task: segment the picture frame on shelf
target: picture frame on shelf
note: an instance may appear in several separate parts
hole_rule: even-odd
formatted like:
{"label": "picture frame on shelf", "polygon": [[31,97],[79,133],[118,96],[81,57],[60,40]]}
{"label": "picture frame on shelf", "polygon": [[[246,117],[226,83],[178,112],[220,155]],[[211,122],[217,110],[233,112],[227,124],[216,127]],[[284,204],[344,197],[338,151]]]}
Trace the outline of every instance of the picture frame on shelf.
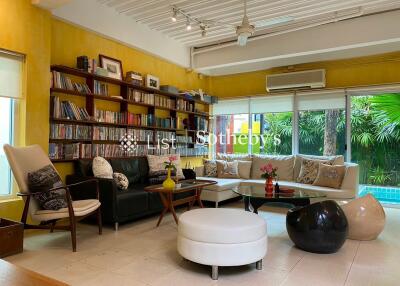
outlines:
{"label": "picture frame on shelf", "polygon": [[100,54],[99,57],[100,66],[108,71],[108,77],[120,80],[124,79],[123,78],[123,74],[122,63],[120,60],[116,59],[103,55]]}
{"label": "picture frame on shelf", "polygon": [[146,75],[146,87],[147,87],[159,90],[160,88],[160,81],[158,77],[151,75],[147,74],[149,75]]}

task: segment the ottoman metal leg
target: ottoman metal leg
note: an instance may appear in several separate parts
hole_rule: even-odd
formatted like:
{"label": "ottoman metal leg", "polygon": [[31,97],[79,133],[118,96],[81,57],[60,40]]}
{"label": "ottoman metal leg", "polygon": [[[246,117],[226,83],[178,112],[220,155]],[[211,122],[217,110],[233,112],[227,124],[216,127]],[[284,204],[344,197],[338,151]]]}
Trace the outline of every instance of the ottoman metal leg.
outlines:
{"label": "ottoman metal leg", "polygon": [[260,260],[256,262],[256,269],[258,270],[262,270],[262,260]]}
{"label": "ottoman metal leg", "polygon": [[211,276],[213,280],[218,280],[218,266],[214,266],[213,264],[212,269],[212,274]]}

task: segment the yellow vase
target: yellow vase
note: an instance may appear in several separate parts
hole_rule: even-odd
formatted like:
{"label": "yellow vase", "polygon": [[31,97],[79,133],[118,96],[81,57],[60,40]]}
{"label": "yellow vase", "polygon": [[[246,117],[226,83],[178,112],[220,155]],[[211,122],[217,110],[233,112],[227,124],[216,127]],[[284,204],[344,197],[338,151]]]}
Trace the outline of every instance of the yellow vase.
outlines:
{"label": "yellow vase", "polygon": [[162,183],[164,189],[169,190],[173,190],[175,187],[175,183],[171,178],[171,168],[168,168],[168,173],[167,178],[163,183],[163,185]]}

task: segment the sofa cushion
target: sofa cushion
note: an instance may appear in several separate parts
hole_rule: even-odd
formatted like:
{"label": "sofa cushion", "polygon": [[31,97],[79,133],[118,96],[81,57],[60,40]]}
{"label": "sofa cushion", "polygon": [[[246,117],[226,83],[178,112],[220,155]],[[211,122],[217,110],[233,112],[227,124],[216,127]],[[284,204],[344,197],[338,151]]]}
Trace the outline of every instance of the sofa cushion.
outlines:
{"label": "sofa cushion", "polygon": [[278,168],[277,171],[278,179],[281,180],[293,181],[293,176],[294,156],[283,156],[261,155],[254,155],[253,160],[251,175],[251,179],[260,179],[262,174],[260,169],[261,167],[270,163],[274,167]]}
{"label": "sofa cushion", "polygon": [[230,162],[218,160],[216,161],[217,167],[217,177],[220,178],[239,178],[238,167],[238,161],[234,161]]}
{"label": "sofa cushion", "polygon": [[251,175],[252,161],[238,161],[238,167],[239,177],[243,179],[250,179]]}
{"label": "sofa cushion", "polygon": [[217,164],[216,160],[209,160],[205,159],[204,162],[204,176],[209,177],[217,177]]}
{"label": "sofa cushion", "polygon": [[113,174],[113,178],[118,189],[123,190],[127,190],[127,189],[129,185],[129,181],[127,177],[122,173],[114,172]]}
{"label": "sofa cushion", "polygon": [[117,193],[117,201],[118,207],[117,209],[119,217],[127,217],[133,214],[147,211],[149,209],[148,202],[148,193],[140,186],[129,187],[126,191]]}
{"label": "sofa cushion", "polygon": [[236,160],[245,161],[252,161],[252,156],[249,154],[231,154],[221,153],[217,153],[216,158],[217,160],[221,160],[231,162]]}
{"label": "sofa cushion", "polygon": [[75,174],[79,176],[88,177],[93,177],[94,175],[92,169],[92,160],[82,159],[74,162],[74,166]]}
{"label": "sofa cushion", "polygon": [[166,171],[164,162],[165,162],[169,161],[169,157],[173,156],[177,158],[174,162],[175,165],[177,170],[176,169],[176,174],[179,180],[180,179],[184,179],[183,171],[182,170],[181,166],[180,155],[178,154],[176,155],[165,155],[161,156],[151,155],[147,155],[147,157],[149,168],[149,176],[155,175],[155,174],[159,175],[163,173],[163,171],[166,175]]}
{"label": "sofa cushion", "polygon": [[102,157],[98,156],[93,159],[92,168],[94,176],[98,178],[112,179],[113,177],[113,171],[112,167],[108,161]]}
{"label": "sofa cushion", "polygon": [[210,180],[210,179],[217,182],[217,184],[204,187],[204,189],[214,191],[221,191],[230,190],[234,187],[239,186],[239,184],[244,180],[240,179],[235,179],[219,178],[199,177],[196,179],[203,180]]}
{"label": "sofa cushion", "polygon": [[332,156],[325,156],[307,155],[299,154],[295,156],[294,165],[293,175],[294,179],[298,178],[300,172],[302,160],[304,158],[308,159],[325,160],[332,160],[333,158],[333,162],[332,165],[343,165],[344,163],[344,156],[340,155]]}
{"label": "sofa cushion", "polygon": [[323,160],[307,159],[303,158],[302,161],[300,172],[298,177],[295,181],[299,183],[309,184],[313,184],[318,174],[320,164],[323,163],[330,165],[332,165],[334,159],[330,160]]}
{"label": "sofa cushion", "polygon": [[334,166],[324,164],[320,164],[317,177],[313,184],[313,185],[317,186],[321,186],[334,188],[339,189],[341,185],[346,171],[346,167],[342,165],[332,165]]}

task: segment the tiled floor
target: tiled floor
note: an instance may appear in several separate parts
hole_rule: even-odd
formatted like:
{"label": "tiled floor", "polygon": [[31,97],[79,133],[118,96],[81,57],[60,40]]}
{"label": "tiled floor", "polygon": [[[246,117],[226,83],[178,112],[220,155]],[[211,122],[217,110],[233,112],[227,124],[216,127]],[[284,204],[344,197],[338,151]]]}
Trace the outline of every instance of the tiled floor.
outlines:
{"label": "tiled floor", "polygon": [[[78,252],[74,253],[71,250],[69,233],[65,232],[48,233],[43,231],[31,233],[26,233],[24,253],[6,259],[11,262],[74,285],[103,285],[122,286],[127,285],[168,286],[227,285],[231,286],[246,285],[285,285],[303,285],[312,286],[339,285],[356,286],[377,285],[381,286],[400,285],[400,209],[386,209],[387,219],[385,230],[377,241],[363,242],[348,240],[338,253],[326,255],[308,253],[295,248],[288,237],[285,227],[285,209],[263,207],[260,213],[266,220],[268,225],[269,244],[262,271],[255,270],[255,266],[220,268],[220,277],[218,281],[212,281],[209,276],[211,268],[182,260],[176,251],[176,226],[169,214],[159,228],[155,228],[157,216],[121,226],[118,232],[106,227],[102,236],[98,236],[96,227],[82,224],[78,231]],[[232,203],[223,207],[241,207],[240,203]]]}

